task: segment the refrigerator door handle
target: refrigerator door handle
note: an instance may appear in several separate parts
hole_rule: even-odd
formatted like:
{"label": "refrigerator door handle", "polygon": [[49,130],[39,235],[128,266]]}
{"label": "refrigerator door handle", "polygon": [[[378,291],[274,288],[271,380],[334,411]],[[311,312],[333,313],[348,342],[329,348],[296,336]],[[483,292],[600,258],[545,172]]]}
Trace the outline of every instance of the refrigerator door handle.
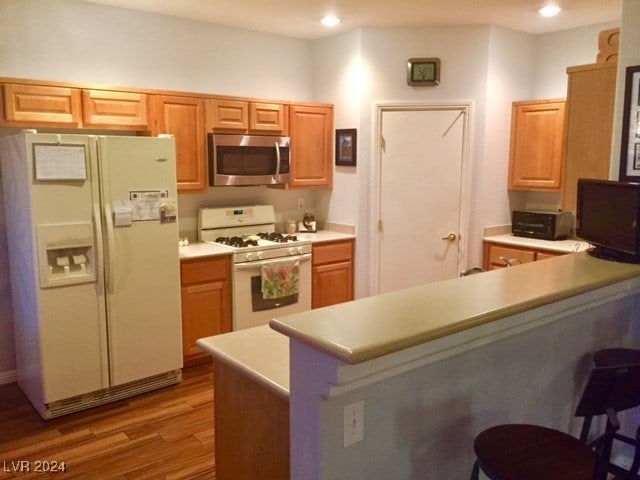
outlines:
{"label": "refrigerator door handle", "polygon": [[94,225],[96,236],[95,244],[96,252],[94,268],[96,275],[98,295],[104,294],[104,283],[103,270],[102,272],[104,258],[103,253],[103,240],[102,223],[100,209],[100,204],[95,203],[93,207]]}
{"label": "refrigerator door handle", "polygon": [[107,260],[105,264],[107,267],[106,271],[107,287],[107,293],[112,294],[114,293],[115,285],[115,280],[114,267],[115,261],[114,257],[115,253],[115,246],[114,231],[112,211],[110,204],[105,203],[104,207],[106,232]]}

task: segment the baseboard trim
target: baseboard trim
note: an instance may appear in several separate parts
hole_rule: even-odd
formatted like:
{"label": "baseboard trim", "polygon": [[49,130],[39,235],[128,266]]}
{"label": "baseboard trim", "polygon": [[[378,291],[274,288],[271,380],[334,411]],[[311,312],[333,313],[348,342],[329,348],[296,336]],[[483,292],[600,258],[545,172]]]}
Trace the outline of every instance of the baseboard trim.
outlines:
{"label": "baseboard trim", "polygon": [[2,385],[16,382],[17,381],[16,372],[14,369],[13,371],[1,372],[0,373],[0,385]]}

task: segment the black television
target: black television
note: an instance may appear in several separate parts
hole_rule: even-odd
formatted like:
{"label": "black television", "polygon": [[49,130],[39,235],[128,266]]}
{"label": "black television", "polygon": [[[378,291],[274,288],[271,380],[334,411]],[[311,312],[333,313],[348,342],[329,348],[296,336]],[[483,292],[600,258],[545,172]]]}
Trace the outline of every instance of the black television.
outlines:
{"label": "black television", "polygon": [[576,235],[592,245],[588,252],[594,256],[610,260],[632,263],[640,263],[640,231],[638,227],[640,216],[640,184],[635,183],[589,179],[579,179],[577,191]]}

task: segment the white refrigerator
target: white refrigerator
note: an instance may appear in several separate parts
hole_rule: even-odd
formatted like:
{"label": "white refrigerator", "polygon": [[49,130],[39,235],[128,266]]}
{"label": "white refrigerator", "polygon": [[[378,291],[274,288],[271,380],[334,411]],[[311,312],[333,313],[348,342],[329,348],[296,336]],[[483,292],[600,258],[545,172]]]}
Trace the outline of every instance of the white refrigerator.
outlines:
{"label": "white refrigerator", "polygon": [[181,380],[182,355],[175,149],[173,138],[22,133],[0,138],[0,154],[14,319],[17,381],[19,385],[43,418],[50,418],[176,383]]}

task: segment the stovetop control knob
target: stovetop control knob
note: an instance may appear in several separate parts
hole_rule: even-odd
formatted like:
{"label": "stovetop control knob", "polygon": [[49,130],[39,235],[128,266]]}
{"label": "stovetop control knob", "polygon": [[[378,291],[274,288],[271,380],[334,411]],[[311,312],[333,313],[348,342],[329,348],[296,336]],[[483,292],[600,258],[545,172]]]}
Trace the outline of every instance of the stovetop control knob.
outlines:
{"label": "stovetop control knob", "polygon": [[264,255],[262,251],[260,251],[256,253],[256,256],[258,260],[260,260],[264,258]]}
{"label": "stovetop control knob", "polygon": [[246,260],[248,261],[252,261],[256,260],[256,255],[254,253],[250,252],[246,254]]}
{"label": "stovetop control knob", "polygon": [[298,246],[299,247],[290,247],[288,251],[289,251],[289,255],[297,255],[301,254],[303,250],[302,247]]}

